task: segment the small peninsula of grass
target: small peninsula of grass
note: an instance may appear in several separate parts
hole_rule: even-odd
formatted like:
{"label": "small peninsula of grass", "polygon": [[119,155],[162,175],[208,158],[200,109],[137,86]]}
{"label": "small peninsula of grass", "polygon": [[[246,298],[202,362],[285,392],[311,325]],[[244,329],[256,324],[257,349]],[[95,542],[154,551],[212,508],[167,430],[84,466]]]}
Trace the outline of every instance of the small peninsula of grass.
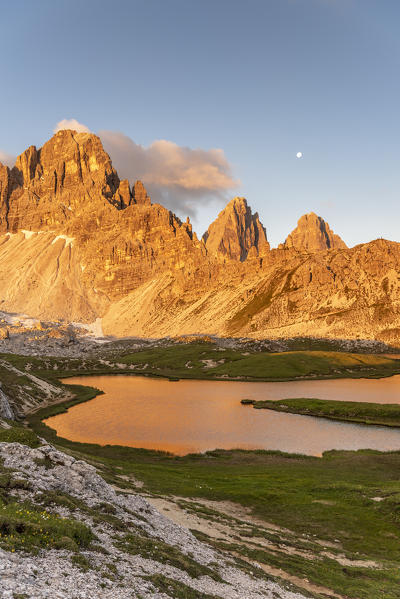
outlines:
{"label": "small peninsula of grass", "polygon": [[276,411],[298,414],[371,425],[381,425],[393,427],[400,427],[400,404],[382,404],[366,402],[357,402],[300,398],[292,398],[292,399],[256,401],[252,402],[253,407],[257,409],[268,409]]}

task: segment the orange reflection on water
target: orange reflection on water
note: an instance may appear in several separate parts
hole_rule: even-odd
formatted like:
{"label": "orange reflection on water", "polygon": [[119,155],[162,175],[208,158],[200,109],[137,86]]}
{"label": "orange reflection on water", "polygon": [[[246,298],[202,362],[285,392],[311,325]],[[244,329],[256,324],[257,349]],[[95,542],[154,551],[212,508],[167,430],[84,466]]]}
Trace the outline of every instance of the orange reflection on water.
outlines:
{"label": "orange reflection on water", "polygon": [[328,449],[350,449],[369,448],[385,450],[400,449],[400,431],[383,427],[370,427],[257,409],[239,404],[241,398],[264,399],[276,399],[294,397],[315,397],[326,399],[399,403],[400,376],[377,380],[360,379],[354,380],[303,381],[282,383],[259,383],[216,381],[188,381],[170,382],[164,379],[119,375],[76,377],[65,382],[92,386],[102,389],[105,393],[88,402],[75,406],[66,413],[49,418],[46,423],[57,431],[59,435],[74,441],[121,445],[170,451],[180,455],[219,448],[270,449],[317,455]]}

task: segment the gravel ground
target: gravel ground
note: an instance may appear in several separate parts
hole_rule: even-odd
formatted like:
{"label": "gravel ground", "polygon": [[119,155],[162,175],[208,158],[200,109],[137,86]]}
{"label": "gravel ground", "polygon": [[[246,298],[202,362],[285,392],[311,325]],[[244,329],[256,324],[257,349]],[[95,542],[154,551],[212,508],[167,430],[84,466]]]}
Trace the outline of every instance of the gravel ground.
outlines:
{"label": "gravel ground", "polygon": [[[47,509],[82,521],[92,529],[105,553],[92,550],[81,551],[91,564],[91,568],[85,572],[71,562],[72,553],[65,550],[41,550],[38,555],[8,552],[0,549],[0,598],[11,599],[22,597],[37,599],[103,599],[148,598],[158,599],[176,598],[158,590],[147,577],[161,575],[185,585],[198,592],[200,597],[207,594],[223,599],[304,599],[303,595],[286,590],[261,575],[256,576],[238,568],[233,561],[195,538],[190,532],[162,515],[139,494],[120,494],[100,477],[93,466],[65,454],[45,443],[35,450],[16,443],[0,443],[0,456],[5,467],[14,471],[15,475],[28,481],[30,489],[14,491],[19,500],[32,499],[38,492],[59,491],[77,498],[93,510],[103,502],[113,506],[117,518],[125,523],[126,531],[116,530],[110,523],[96,523],[85,511],[75,510],[72,514],[66,507],[56,506]],[[130,530],[142,532],[145,538],[160,539],[203,566],[211,568],[222,580],[216,581],[208,575],[192,578],[186,571],[159,561],[128,553],[114,544]],[[116,569],[112,581],[107,575],[110,562]]]}

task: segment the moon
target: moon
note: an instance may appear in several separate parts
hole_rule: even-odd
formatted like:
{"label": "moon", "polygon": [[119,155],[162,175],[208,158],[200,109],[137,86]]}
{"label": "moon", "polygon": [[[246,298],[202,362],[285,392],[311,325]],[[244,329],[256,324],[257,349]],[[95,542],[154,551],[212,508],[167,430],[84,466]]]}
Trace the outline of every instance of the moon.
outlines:
{"label": "moon", "polygon": [[302,158],[303,155],[302,152],[297,152],[296,157],[298,159]]}

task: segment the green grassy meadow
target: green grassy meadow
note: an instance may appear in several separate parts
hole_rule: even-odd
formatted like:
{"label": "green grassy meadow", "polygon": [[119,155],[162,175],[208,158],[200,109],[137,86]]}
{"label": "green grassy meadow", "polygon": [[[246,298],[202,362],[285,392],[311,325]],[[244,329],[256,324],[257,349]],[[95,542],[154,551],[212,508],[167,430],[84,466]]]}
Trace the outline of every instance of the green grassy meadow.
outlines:
{"label": "green grassy meadow", "polygon": [[389,376],[400,371],[400,360],[376,355],[326,351],[293,351],[276,353],[266,352],[241,352],[237,350],[218,348],[213,344],[205,343],[195,343],[184,345],[173,345],[124,355],[119,360],[122,364],[131,365],[146,366],[146,372],[152,372],[158,375],[186,378],[212,379],[219,378],[242,378],[246,380],[291,380],[301,378],[317,378],[378,377]]}

